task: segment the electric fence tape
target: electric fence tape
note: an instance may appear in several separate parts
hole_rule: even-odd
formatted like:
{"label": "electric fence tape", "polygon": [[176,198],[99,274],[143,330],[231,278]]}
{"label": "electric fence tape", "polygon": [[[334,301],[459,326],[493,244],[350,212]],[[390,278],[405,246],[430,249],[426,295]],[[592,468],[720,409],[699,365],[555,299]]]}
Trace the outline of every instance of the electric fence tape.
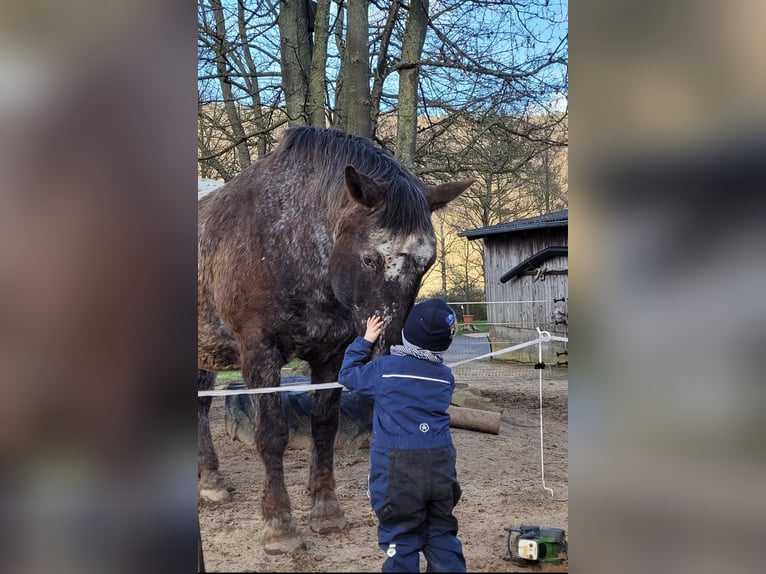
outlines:
{"label": "electric fence tape", "polygon": [[[549,492],[553,499],[563,501],[567,499],[555,498],[552,489],[546,486],[545,479],[544,451],[543,432],[543,418],[542,383],[542,369],[539,369],[539,407],[540,429],[540,448],[541,470],[541,476],[543,489]],[[543,339],[545,335],[548,340],[555,340],[568,342],[568,337],[556,337],[552,336],[547,332],[537,328],[538,334],[538,340]],[[538,358],[539,364],[543,364],[542,355],[542,340],[538,345]]]}
{"label": "electric fence tape", "polygon": [[[275,392],[301,392],[339,388],[348,391],[339,382],[328,382],[326,383],[287,383],[277,387],[270,387],[250,389],[218,389],[202,391],[198,391],[198,397],[229,396],[245,394],[261,394]],[[522,349],[536,344],[540,346],[543,342],[554,341],[568,342],[568,338],[549,335],[548,331],[542,331],[538,328],[539,335],[536,339],[471,358],[448,364],[446,366],[453,368],[459,365],[492,357]]]}

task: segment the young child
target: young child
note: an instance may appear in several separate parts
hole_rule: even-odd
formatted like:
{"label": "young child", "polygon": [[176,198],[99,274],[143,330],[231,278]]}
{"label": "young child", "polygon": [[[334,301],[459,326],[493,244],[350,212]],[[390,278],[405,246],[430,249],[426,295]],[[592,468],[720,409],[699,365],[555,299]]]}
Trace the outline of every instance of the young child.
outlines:
{"label": "young child", "polygon": [[456,328],[456,315],[443,299],[434,298],[415,305],[408,316],[402,331],[403,345],[391,347],[390,354],[368,362],[374,344],[383,329],[383,320],[375,316],[368,318],[365,337],[357,337],[346,351],[338,380],[346,389],[374,398],[373,429],[370,453],[369,493],[372,507],[379,519],[378,536],[380,547],[388,556],[382,567],[382,572],[419,572],[419,552],[423,552],[428,564],[428,572],[466,572],[466,564],[453,510],[461,495],[456,469],[456,453],[450,430],[450,417],[447,412],[455,385],[451,371],[443,362],[443,354],[451,344]]}

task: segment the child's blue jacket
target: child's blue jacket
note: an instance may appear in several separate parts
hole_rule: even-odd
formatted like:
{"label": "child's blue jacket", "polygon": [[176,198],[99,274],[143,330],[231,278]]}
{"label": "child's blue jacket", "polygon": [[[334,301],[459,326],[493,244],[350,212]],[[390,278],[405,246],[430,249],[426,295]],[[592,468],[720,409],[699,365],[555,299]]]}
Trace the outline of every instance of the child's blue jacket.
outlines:
{"label": "child's blue jacket", "polygon": [[443,364],[437,364],[410,356],[382,356],[368,363],[373,345],[360,336],[347,348],[339,375],[338,382],[350,391],[356,392],[374,399],[373,420],[373,434],[371,444],[372,450],[433,448],[453,444],[450,429],[450,416],[447,412],[456,385],[450,368]]}

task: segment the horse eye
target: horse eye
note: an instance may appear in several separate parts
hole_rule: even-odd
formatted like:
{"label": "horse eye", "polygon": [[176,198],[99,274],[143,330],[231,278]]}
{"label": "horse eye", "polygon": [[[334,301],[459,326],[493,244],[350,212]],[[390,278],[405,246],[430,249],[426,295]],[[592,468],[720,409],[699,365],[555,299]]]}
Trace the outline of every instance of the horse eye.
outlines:
{"label": "horse eye", "polygon": [[374,262],[372,258],[370,256],[364,255],[362,259],[363,264],[368,267],[374,267]]}

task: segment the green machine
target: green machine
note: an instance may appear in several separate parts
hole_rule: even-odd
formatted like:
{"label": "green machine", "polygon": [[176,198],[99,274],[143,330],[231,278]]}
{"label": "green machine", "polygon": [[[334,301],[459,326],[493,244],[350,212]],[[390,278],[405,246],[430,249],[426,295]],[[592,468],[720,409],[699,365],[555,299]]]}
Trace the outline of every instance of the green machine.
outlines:
{"label": "green machine", "polygon": [[522,525],[516,528],[511,525],[503,529],[508,532],[508,555],[505,559],[526,564],[544,563],[553,564],[561,564],[568,547],[564,530],[559,528],[547,528],[534,525]]}

